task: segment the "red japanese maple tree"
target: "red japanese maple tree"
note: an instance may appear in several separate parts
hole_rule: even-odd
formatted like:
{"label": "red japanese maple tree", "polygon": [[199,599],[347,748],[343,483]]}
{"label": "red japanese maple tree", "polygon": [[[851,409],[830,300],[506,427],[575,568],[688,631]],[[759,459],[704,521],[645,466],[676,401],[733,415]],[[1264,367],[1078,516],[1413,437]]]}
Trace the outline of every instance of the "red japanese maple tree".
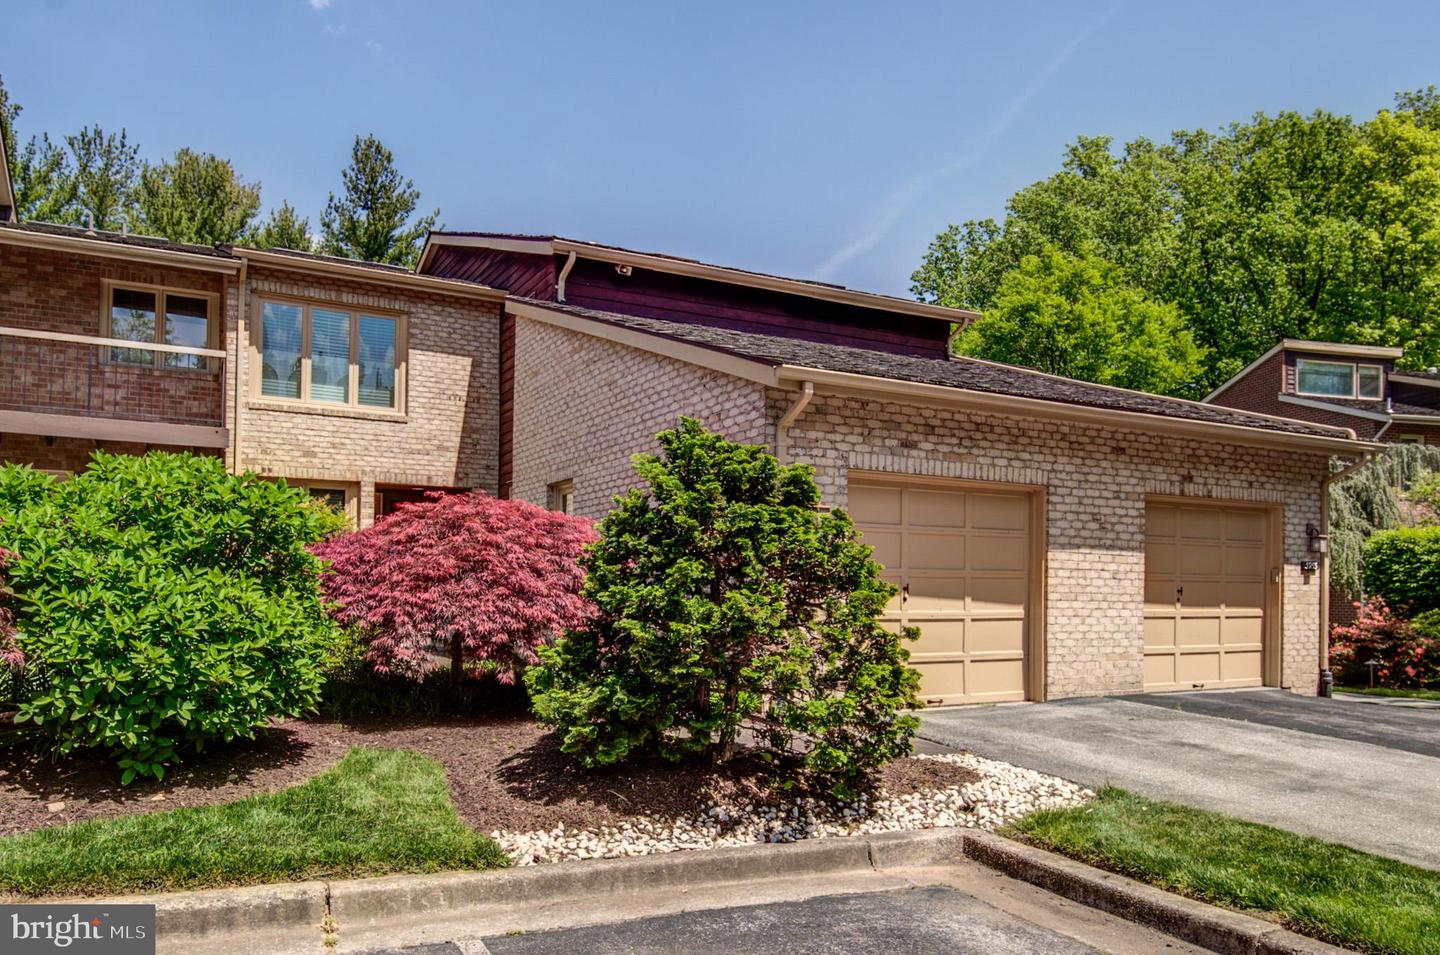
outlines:
{"label": "red japanese maple tree", "polygon": [[402,506],[370,528],[339,536],[314,547],[315,553],[330,562],[321,584],[339,622],[360,627],[368,640],[367,662],[379,673],[401,673],[418,678],[443,667],[441,655],[448,656],[451,678],[461,680],[468,664],[484,663],[502,683],[513,683],[517,670],[537,661],[535,649],[565,629],[584,623],[592,609],[580,593],[584,575],[577,562],[584,547],[596,538],[591,521],[475,492],[441,496]]}

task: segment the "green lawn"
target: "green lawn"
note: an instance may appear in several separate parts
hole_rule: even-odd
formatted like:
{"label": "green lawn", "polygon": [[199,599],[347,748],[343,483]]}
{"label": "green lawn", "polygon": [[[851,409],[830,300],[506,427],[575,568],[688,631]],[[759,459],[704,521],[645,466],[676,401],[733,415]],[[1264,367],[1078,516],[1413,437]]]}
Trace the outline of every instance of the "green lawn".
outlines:
{"label": "green lawn", "polygon": [[1119,789],[1107,787],[1091,804],[1071,809],[1036,812],[1014,826],[1023,838],[1077,859],[1205,902],[1276,916],[1290,929],[1364,951],[1425,955],[1440,953],[1440,872],[1423,869],[1288,832],[1174,804],[1151,801]]}
{"label": "green lawn", "polygon": [[509,862],[496,844],[465,825],[453,807],[441,764],[430,758],[408,751],[355,748],[332,769],[294,788],[224,804],[78,823],[0,839],[0,891],[30,895],[145,892],[273,882],[331,876],[349,877],[390,873],[502,867]]}
{"label": "green lawn", "polygon": [[1337,687],[1336,690],[1340,692],[1376,696],[1409,698],[1440,701],[1440,690],[1428,689],[1411,689],[1380,687],[1373,688],[1363,687]]}

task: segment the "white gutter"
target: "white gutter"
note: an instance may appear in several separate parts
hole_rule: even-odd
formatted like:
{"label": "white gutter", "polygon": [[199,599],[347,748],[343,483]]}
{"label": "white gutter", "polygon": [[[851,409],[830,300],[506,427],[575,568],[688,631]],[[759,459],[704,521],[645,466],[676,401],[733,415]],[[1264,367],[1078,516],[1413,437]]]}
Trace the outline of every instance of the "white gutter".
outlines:
{"label": "white gutter", "polygon": [[1372,460],[1376,452],[1373,447],[1361,451],[1359,458],[1352,464],[1324,478],[1321,484],[1321,499],[1320,536],[1325,542],[1325,549],[1320,553],[1319,592],[1320,649],[1319,696],[1331,697],[1333,689],[1333,674],[1330,669],[1329,637],[1330,563],[1328,540],[1330,528],[1329,511],[1329,493],[1332,485],[1347,477]]}
{"label": "white gutter", "polygon": [[789,428],[800,415],[812,400],[815,390],[813,382],[809,381],[804,381],[799,395],[776,424],[776,457],[781,464],[787,463],[789,448]]}
{"label": "white gutter", "polygon": [[234,258],[186,252],[107,240],[103,238],[58,235],[31,231],[23,228],[0,227],[0,245],[6,244],[37,248],[71,254],[85,255],[208,271],[231,275],[237,274],[240,265]]}
{"label": "white gutter", "polygon": [[231,250],[237,258],[251,260],[264,267],[344,278],[359,282],[421,290],[500,303],[506,298],[507,292],[478,283],[421,274],[408,271],[372,268],[358,263],[350,263],[299,255],[292,255],[234,245]]}
{"label": "white gutter", "polygon": [[568,253],[566,261],[559,274],[556,287],[557,302],[565,302],[565,291],[567,278],[575,264],[577,259],[577,253],[573,250]]}

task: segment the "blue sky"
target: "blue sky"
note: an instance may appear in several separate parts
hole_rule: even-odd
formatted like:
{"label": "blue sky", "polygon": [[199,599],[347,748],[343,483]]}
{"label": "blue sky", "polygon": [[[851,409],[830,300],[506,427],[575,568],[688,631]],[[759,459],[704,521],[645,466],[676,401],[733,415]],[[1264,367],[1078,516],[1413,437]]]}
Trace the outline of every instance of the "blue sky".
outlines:
{"label": "blue sky", "polygon": [[1368,117],[1397,91],[1440,82],[1440,4],[1392,3],[1382,12],[1349,2],[1096,3],[822,2],[627,3],[286,0],[135,2],[9,0],[0,14],[0,76],[24,108],[20,132],[65,133],[87,123],[127,128],[146,156],[159,159],[184,144],[230,157],[245,177],[261,181],[267,206],[286,198],[316,221],[357,131],[380,135],[449,228],[552,233],[901,294],[930,239],[949,222],[1001,213],[1012,191],[1055,170],[1064,146],[1078,134],[1166,137],[1173,128],[1211,127],[1261,111],[1326,109]]}

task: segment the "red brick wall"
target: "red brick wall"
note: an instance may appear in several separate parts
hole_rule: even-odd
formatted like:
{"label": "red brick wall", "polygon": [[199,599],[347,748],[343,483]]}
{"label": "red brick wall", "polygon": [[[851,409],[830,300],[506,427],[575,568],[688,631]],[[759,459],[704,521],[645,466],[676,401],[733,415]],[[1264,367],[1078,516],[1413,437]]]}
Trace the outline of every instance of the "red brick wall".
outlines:
{"label": "red brick wall", "polygon": [[1286,366],[1284,353],[1278,350],[1274,355],[1250,370],[1209,402],[1215,405],[1310,422],[1318,424],[1352,429],[1360,440],[1372,439],[1384,422],[1280,401],[1279,396],[1286,387]]}
{"label": "red brick wall", "polygon": [[[0,409],[199,424],[221,424],[221,363],[216,359],[208,369],[181,369],[108,362],[105,350],[96,346],[0,336]],[[92,336],[103,335],[103,284],[105,280],[171,287],[221,295],[224,278],[218,274],[9,246],[0,251],[0,325]],[[212,324],[223,334],[223,315],[211,316]]]}
{"label": "red brick wall", "polygon": [[219,449],[190,448],[122,442],[98,442],[89,439],[69,438],[48,438],[44,436],[6,433],[0,436],[0,462],[29,464],[38,469],[78,472],[87,468],[91,453],[97,449],[118,454],[142,454],[149,450],[188,451],[199,454],[220,455]]}

